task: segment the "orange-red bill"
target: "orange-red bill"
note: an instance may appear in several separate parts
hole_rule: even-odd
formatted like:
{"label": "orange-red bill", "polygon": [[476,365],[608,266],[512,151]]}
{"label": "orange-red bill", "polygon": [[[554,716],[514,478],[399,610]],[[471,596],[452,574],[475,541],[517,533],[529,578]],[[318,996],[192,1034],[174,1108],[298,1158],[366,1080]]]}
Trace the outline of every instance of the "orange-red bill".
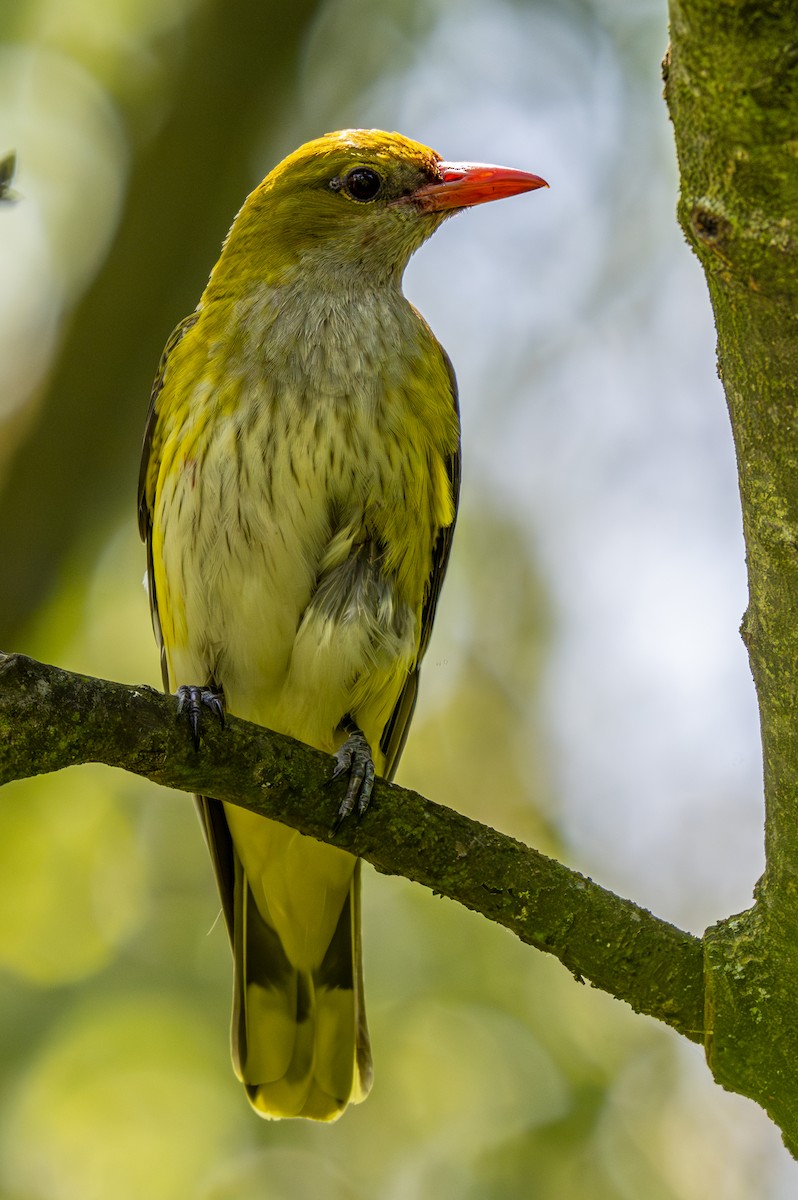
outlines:
{"label": "orange-red bill", "polygon": [[436,211],[469,207],[482,203],[515,195],[548,186],[546,181],[534,174],[490,164],[448,162],[442,161],[437,164],[441,180],[421,186],[410,197],[424,211]]}

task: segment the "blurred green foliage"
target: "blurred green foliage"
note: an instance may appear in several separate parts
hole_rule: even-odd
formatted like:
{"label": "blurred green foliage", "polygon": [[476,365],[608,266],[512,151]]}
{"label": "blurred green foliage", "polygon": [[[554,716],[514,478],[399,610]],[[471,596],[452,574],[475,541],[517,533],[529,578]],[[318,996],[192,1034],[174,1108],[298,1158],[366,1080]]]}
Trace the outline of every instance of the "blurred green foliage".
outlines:
{"label": "blurred green foliage", "polygon": [[[377,1073],[372,1097],[333,1127],[257,1121],[232,1075],[227,1048],[229,957],[210,871],[190,800],[100,768],[86,768],[5,788],[0,805],[0,1193],[6,1200],[316,1200],[513,1200],[517,1197],[598,1200],[750,1199],[760,1193],[756,1155],[728,1160],[733,1134],[686,1094],[671,1038],[480,919],[405,882],[366,874],[364,910],[367,987]],[[19,149],[22,203],[0,214],[23,213],[4,247],[27,258],[2,311],[9,342],[0,408],[0,537],[5,567],[0,599],[0,643],[84,672],[159,684],[133,509],[138,456],[150,382],[166,335],[196,300],[236,206],[268,165],[304,137],[344,123],[382,76],[403,82],[447,1],[397,0],[387,6],[315,0],[107,0],[18,0],[0,16],[0,145]],[[512,517],[497,496],[467,496],[416,723],[402,770],[402,782],[556,854],[558,847],[556,792],[538,696],[554,615],[521,514]],[[566,13],[588,45],[601,27],[623,40],[623,6],[585,2]],[[461,28],[480,38],[492,19],[489,4],[460,4]],[[639,74],[640,49],[629,39],[624,85],[632,91]]]}

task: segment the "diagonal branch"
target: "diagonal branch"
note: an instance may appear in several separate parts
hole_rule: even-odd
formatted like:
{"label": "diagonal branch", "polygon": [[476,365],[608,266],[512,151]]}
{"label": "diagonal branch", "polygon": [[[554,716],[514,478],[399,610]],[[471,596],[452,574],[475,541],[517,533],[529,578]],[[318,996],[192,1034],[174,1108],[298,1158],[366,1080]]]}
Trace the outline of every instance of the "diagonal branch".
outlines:
{"label": "diagonal branch", "polygon": [[[336,844],[366,859],[383,873],[403,875],[505,926],[527,943],[557,956],[573,974],[669,1025],[693,1041],[704,1041],[703,951],[701,941],[520,842],[394,784],[379,782],[365,820],[346,823],[336,835]],[[186,723],[176,716],[174,700],[148,687],[134,687],[67,672],[20,655],[0,655],[0,784],[81,763],[100,762],[138,774],[168,787],[212,795],[280,821],[325,841],[342,793],[342,783],[329,785],[331,758],[296,741],[231,717],[224,730],[208,719],[199,752],[193,750]]]}

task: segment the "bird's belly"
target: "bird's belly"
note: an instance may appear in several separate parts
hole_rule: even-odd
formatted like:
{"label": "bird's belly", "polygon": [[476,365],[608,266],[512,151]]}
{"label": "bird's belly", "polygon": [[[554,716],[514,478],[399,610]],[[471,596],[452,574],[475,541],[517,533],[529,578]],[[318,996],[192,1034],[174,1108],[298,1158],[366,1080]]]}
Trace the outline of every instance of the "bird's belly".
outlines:
{"label": "bird's belly", "polygon": [[331,534],[329,481],[272,471],[268,481],[244,484],[241,477],[229,480],[230,455],[207,454],[201,476],[184,469],[171,489],[164,483],[153,544],[156,585],[171,684],[214,682],[224,689],[228,711],[331,751],[343,740],[338,728],[343,715],[353,715],[373,745],[377,742],[413,661],[416,643],[416,608],[397,598],[391,583],[372,565],[363,565],[362,548],[352,547],[352,535]]}

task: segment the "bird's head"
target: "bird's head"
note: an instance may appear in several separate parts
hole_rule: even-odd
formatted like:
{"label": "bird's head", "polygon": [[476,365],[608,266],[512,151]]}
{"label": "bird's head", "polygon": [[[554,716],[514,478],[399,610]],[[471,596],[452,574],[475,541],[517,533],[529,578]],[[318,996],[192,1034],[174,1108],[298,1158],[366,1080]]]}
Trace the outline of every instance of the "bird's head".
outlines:
{"label": "bird's head", "polygon": [[447,162],[429,148],[398,134],[375,130],[343,130],[309,142],[279,163],[248,197],[231,229],[219,267],[236,273],[277,285],[297,268],[318,282],[367,273],[374,280],[399,280],[412,253],[453,213],[480,203],[547,186],[538,176],[497,166]]}

